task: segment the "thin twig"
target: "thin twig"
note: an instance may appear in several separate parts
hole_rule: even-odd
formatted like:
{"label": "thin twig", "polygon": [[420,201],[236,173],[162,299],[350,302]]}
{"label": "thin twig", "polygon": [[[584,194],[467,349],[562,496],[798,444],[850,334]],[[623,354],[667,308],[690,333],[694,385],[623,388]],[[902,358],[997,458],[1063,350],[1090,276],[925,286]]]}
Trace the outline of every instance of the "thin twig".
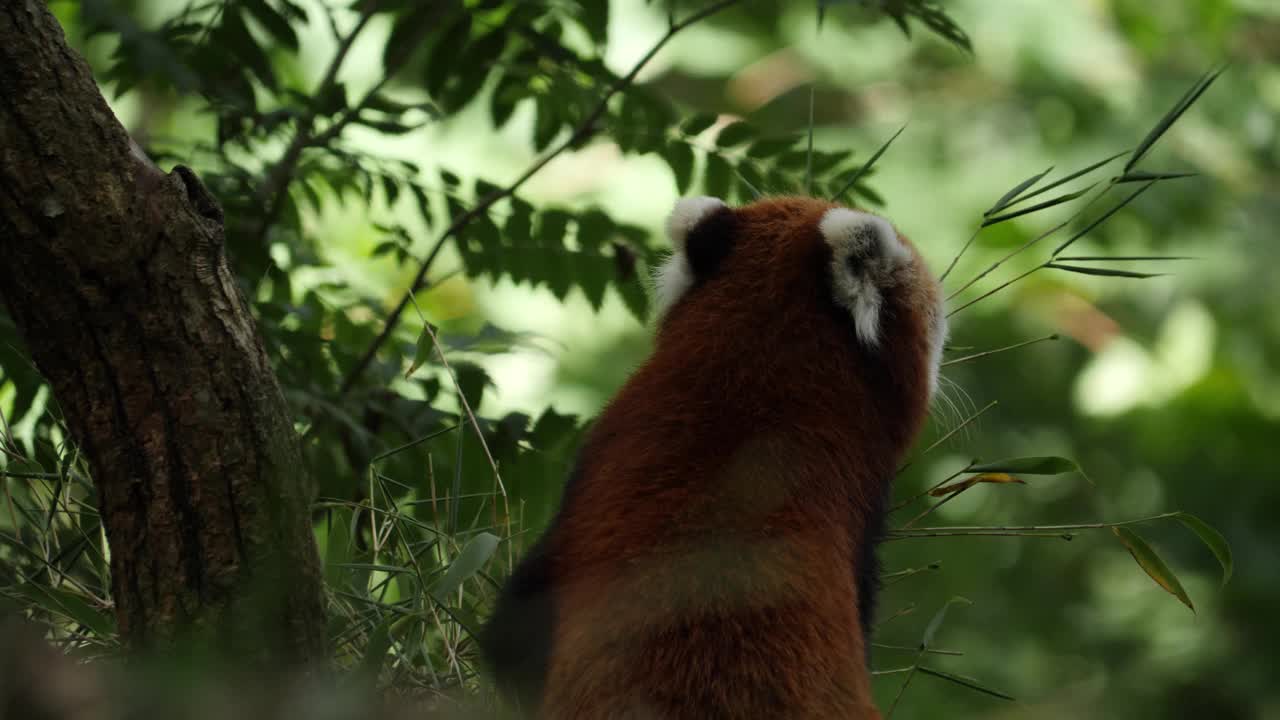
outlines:
{"label": "thin twig", "polygon": [[1049,262],[1045,262],[1034,267],[1010,280],[1003,283],[992,290],[985,293],[949,312],[947,315],[948,319],[963,310],[997,293],[1037,271],[1047,266]]}
{"label": "thin twig", "polygon": [[969,355],[958,358],[941,363],[941,367],[953,365],[971,361],[1012,350],[1047,341],[1056,341],[1061,337],[1056,333],[1047,336],[1026,341],[1003,347]]}
{"label": "thin twig", "polygon": [[923,645],[918,648],[914,661],[907,672],[907,676],[900,687],[885,715],[886,720],[891,719],[903,695],[913,679],[919,667],[920,662],[927,648]]}
{"label": "thin twig", "polygon": [[903,465],[898,469],[897,474],[899,475],[912,465],[916,461],[936,448],[977,419],[983,414],[998,404],[998,401],[993,400],[981,409],[972,414],[954,428],[932,443],[911,460]]}
{"label": "thin twig", "polygon": [[526,182],[554,159],[567,150],[583,143],[597,131],[596,124],[605,113],[612,98],[632,84],[639,73],[674,36],[686,28],[741,1],[739,0],[719,0],[679,22],[671,24],[666,32],[630,70],[610,87],[594,108],[575,128],[568,138],[536,161],[512,183],[487,194],[468,210],[455,218],[437,239],[418,269],[406,292],[387,316],[383,329],[348,373],[338,391],[339,398],[350,391],[372,362],[378,351],[390,339],[412,297],[412,293],[422,288],[428,272],[447,241],[454,237],[472,221],[498,202],[515,194]]}
{"label": "thin twig", "polygon": [[976,463],[976,459],[969,462],[966,466],[945,477],[929,488],[910,498],[892,507],[889,512],[893,513],[911,505],[920,499],[928,495],[933,491],[969,471]]}
{"label": "thin twig", "polygon": [[1055,533],[1051,532],[1040,533],[1036,532],[1007,532],[993,531],[971,532],[918,530],[912,529],[899,534],[895,531],[890,531],[889,535],[885,537],[884,542],[909,539],[957,536],[976,537],[1030,537],[1059,539],[1069,541],[1074,538],[1074,533],[1068,532]]}

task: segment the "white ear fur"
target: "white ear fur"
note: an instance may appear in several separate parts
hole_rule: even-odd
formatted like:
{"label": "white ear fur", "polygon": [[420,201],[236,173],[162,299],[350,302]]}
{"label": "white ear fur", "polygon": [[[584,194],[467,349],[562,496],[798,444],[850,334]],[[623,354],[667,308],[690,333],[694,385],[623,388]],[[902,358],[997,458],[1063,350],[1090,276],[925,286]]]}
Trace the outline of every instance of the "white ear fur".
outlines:
{"label": "white ear fur", "polygon": [[945,310],[940,299],[938,306],[935,310],[936,314],[932,322],[930,330],[930,355],[929,360],[930,382],[930,398],[937,394],[942,354],[949,334],[949,323],[946,317]]}
{"label": "white ear fur", "polygon": [[653,276],[655,317],[660,319],[693,285],[695,279],[685,252],[685,242],[690,232],[708,215],[726,205],[718,198],[703,196],[679,199],[666,222],[666,232],[673,246],[673,252],[655,271]]}
{"label": "white ear fur", "polygon": [[880,286],[893,282],[894,270],[910,262],[911,255],[889,222],[878,216],[845,208],[833,208],[825,213],[819,223],[819,231],[832,250],[832,275],[835,300],[851,312],[859,338],[870,348],[878,345],[882,298]]}
{"label": "white ear fur", "polygon": [[725,206],[724,202],[718,198],[706,196],[683,198],[678,200],[666,222],[666,228],[667,234],[677,252],[684,251],[686,238],[693,228],[709,214]]}

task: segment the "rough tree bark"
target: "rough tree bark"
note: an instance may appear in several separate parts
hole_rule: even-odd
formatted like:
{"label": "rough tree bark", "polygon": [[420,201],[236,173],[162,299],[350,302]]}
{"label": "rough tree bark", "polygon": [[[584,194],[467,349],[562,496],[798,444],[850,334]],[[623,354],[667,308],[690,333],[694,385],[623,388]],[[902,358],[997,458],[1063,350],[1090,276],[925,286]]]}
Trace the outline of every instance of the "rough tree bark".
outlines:
{"label": "rough tree bark", "polygon": [[224,258],[222,210],[191,171],[180,166],[167,175],[131,149],[130,138],[105,103],[85,62],[68,47],[60,27],[42,0],[0,0],[0,295],[67,419],[74,439],[90,463],[111,553],[112,591],[120,632],[132,646],[161,647],[189,631],[298,661],[318,660],[324,652],[323,595],[318,557],[309,522],[309,486],[302,469],[296,433],[252,318]]}

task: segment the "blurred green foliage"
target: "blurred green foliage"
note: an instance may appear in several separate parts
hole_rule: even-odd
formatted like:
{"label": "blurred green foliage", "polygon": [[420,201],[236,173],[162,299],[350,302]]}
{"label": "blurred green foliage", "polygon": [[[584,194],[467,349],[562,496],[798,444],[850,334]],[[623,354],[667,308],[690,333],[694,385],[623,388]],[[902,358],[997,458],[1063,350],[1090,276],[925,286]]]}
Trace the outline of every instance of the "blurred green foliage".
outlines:
{"label": "blurred green foliage", "polygon": [[[1160,183],[1071,248],[1072,256],[1196,256],[1149,280],[1039,271],[953,316],[951,359],[1054,334],[1061,337],[946,367],[947,391],[919,448],[947,438],[897,479],[906,500],[983,458],[1066,456],[1085,472],[1011,473],[1026,483],[979,482],[914,526],[1038,526],[1119,521],[1185,509],[1222,531],[1236,555],[1234,580],[1220,588],[1220,567],[1201,539],[1175,521],[1136,527],[1197,606],[1194,616],[1141,572],[1116,536],[1102,528],[1036,536],[895,537],[883,549],[889,575],[873,664],[883,672],[912,666],[920,644],[964,655],[928,655],[926,672],[880,674],[876,694],[886,708],[910,675],[895,717],[1280,718],[1273,658],[1280,634],[1272,609],[1280,584],[1270,573],[1278,540],[1275,438],[1280,437],[1280,246],[1280,7],[1267,0],[947,2],[759,2],[748,0],[676,31],[632,79],[627,73],[677,24],[713,2],[385,2],[83,0],[51,3],[136,139],[161,165],[192,165],[226,206],[228,255],[255,312],[304,437],[308,469],[321,489],[315,518],[332,597],[335,658],[397,685],[475,690],[474,631],[501,576],[551,515],[583,426],[650,348],[643,277],[663,248],[660,223],[678,194],[706,192],[745,202],[757,193],[834,192],[859,176],[848,200],[885,212],[942,271],[1006,190],[1054,165],[1048,180],[1134,146],[1206,69],[1231,61],[1214,86],[1154,146],[1143,168],[1200,175]],[[0,580],[12,597],[70,647],[114,648],[103,548],[88,477],[7,320],[0,316],[0,388],[7,490]],[[1064,219],[1079,205],[1064,204],[986,228],[947,279],[949,291]],[[1059,237],[1011,260],[951,303],[953,308],[1044,261]],[[865,176],[861,164],[905,123],[907,128]],[[965,688],[966,677],[1017,702]],[[1085,227],[1097,212],[1076,217],[1064,233]],[[1114,263],[1106,267],[1150,272],[1151,264]]]}

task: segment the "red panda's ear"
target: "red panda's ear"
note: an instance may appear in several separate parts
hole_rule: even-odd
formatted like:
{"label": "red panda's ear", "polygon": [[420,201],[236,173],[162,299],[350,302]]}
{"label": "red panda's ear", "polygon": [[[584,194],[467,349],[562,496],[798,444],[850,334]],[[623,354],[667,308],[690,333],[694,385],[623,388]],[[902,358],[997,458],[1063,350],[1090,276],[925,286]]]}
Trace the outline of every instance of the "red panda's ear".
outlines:
{"label": "red panda's ear", "polygon": [[678,256],[682,253],[695,281],[704,280],[713,273],[732,248],[734,213],[718,198],[704,197],[683,198],[678,201],[667,221],[667,231]]}
{"label": "red panda's ear", "polygon": [[858,336],[867,347],[876,347],[880,339],[880,318],[883,301],[881,288],[892,283],[893,276],[910,262],[910,253],[891,224],[883,218],[864,212],[838,207],[826,212],[819,223],[819,230],[830,249],[833,299],[848,310],[852,316]]}
{"label": "red panda's ear", "polygon": [[718,198],[702,196],[681,199],[677,202],[666,222],[666,230],[673,247],[673,254],[656,270],[654,280],[655,304],[658,317],[662,317],[690,288],[707,278],[727,255],[732,246],[734,213]]}
{"label": "red panda's ear", "polygon": [[707,196],[680,198],[667,218],[666,225],[667,235],[677,253],[685,249],[688,236],[695,227],[707,216],[726,207],[725,203],[717,198]]}

